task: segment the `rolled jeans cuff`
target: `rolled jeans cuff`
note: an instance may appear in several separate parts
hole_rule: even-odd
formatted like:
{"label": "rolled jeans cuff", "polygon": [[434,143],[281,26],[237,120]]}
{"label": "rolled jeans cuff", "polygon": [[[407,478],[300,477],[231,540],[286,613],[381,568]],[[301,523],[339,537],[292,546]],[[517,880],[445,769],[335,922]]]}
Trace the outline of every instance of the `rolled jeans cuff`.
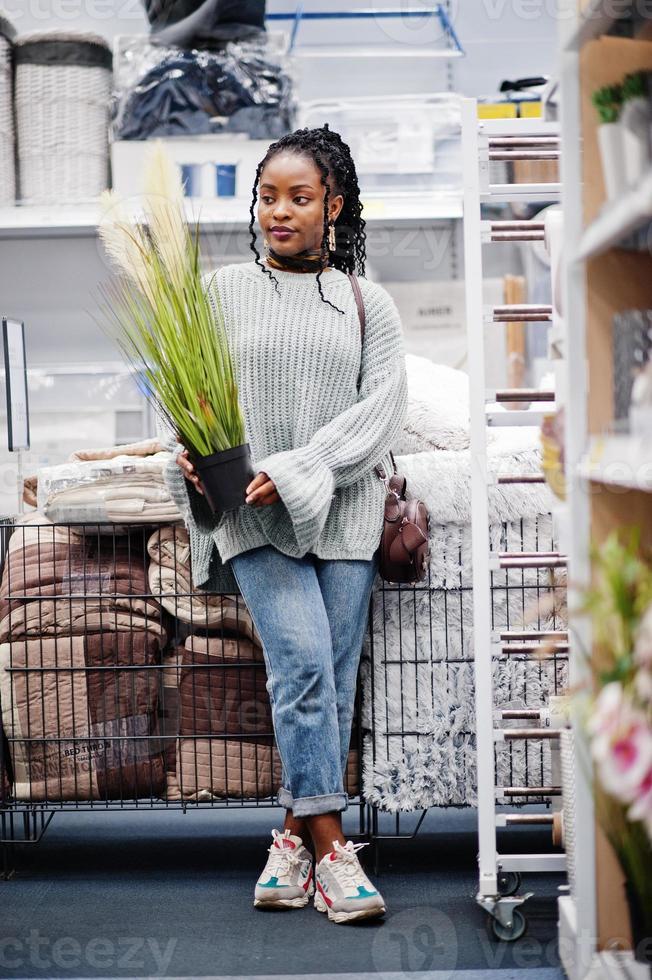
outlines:
{"label": "rolled jeans cuff", "polygon": [[286,788],[280,787],[278,793],[278,804],[292,811],[294,817],[302,817],[331,812],[347,810],[349,803],[348,793],[344,792],[299,798],[294,799]]}

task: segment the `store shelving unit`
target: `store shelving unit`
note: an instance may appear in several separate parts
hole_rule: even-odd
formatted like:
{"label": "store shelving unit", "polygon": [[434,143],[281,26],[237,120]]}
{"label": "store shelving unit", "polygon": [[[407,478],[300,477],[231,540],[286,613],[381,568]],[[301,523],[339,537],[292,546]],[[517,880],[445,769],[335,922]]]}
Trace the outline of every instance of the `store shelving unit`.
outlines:
{"label": "store shelving unit", "polygon": [[652,493],[652,440],[646,436],[619,434],[593,436],[588,442],[587,450],[578,463],[578,471],[580,479],[602,485]]}
{"label": "store shelving unit", "polygon": [[333,45],[297,43],[302,25],[312,22],[341,21],[345,23],[364,22],[380,25],[385,20],[409,20],[418,19],[420,33],[424,33],[426,18],[432,22],[444,42],[442,46],[411,44],[408,51],[400,46],[385,43],[380,52],[383,56],[398,57],[459,57],[465,54],[444,3],[433,3],[430,7],[422,6],[395,8],[372,7],[346,10],[340,9],[304,11],[304,2],[298,2],[294,11],[269,13],[265,16],[268,22],[292,22],[289,46],[289,52],[294,55],[313,57],[341,57],[348,54],[355,57],[378,57],[379,46],[344,43]]}
{"label": "store shelving unit", "polygon": [[652,221],[652,174],[646,174],[639,183],[620,198],[606,205],[584,231],[580,243],[579,258],[583,260],[591,258],[603,253],[616,246],[628,235]]}
{"label": "store shelving unit", "polygon": [[[559,157],[558,125],[537,119],[478,121],[476,100],[464,98],[462,105],[465,282],[470,389],[474,655],[478,797],[479,885],[476,899],[489,915],[495,936],[510,941],[519,938],[525,930],[526,920],[519,908],[533,893],[518,894],[521,872],[565,871],[565,855],[553,852],[540,854],[500,853],[497,848],[497,828],[509,825],[552,821],[552,815],[497,812],[495,745],[511,739],[554,738],[559,735],[546,708],[517,712],[514,716],[530,720],[516,730],[500,723],[511,714],[495,711],[493,664],[504,652],[503,636],[492,633],[491,610],[491,574],[501,568],[565,568],[566,557],[558,552],[516,553],[491,553],[489,542],[487,427],[493,424],[539,426],[543,410],[555,405],[554,391],[517,388],[498,391],[486,390],[485,348],[497,323],[552,320],[552,307],[518,305],[484,308],[482,245],[501,240],[520,241],[542,240],[544,232],[541,222],[490,223],[482,220],[482,202],[524,201],[555,202],[559,191],[559,184],[492,184],[490,167],[492,160],[555,159]],[[527,652],[534,652],[543,640],[564,645],[566,636],[532,633]],[[536,407],[504,411],[500,405],[504,403],[527,403]],[[554,797],[553,787],[538,787],[540,797]],[[524,478],[517,473],[500,482],[519,482]]]}
{"label": "store shelving unit", "polygon": [[[0,239],[15,239],[35,237],[96,237],[101,208],[95,203],[51,206],[20,206],[0,208]],[[459,195],[443,193],[426,201],[419,199],[410,200],[409,196],[389,198],[369,198],[363,202],[365,220],[376,225],[395,224],[403,226],[459,219],[463,213]],[[213,201],[192,201],[187,204],[188,217],[192,220],[198,218],[202,232],[245,231],[249,222],[248,204],[240,200],[221,199]]]}
{"label": "store shelving unit", "polygon": [[[639,7],[636,3],[611,4],[606,0],[567,0],[560,12],[559,57],[563,156],[561,176],[565,250],[563,303],[566,332],[567,396],[565,461],[567,496],[564,516],[569,538],[569,577],[575,588],[570,596],[570,681],[573,686],[590,685],[599,654],[593,647],[589,623],[577,610],[574,596],[591,581],[590,544],[602,541],[614,528],[639,523],[645,544],[652,539],[652,447],[649,442],[613,432],[613,376],[612,343],[613,316],[618,310],[652,307],[652,268],[649,255],[619,247],[629,235],[652,220],[652,181],[649,175],[617,200],[606,203],[597,142],[597,120],[590,96],[598,87],[620,81],[627,72],[652,68],[652,42],[608,34],[632,23]],[[575,840],[575,890],[559,899],[560,952],[564,969],[570,979],[649,976],[647,969],[634,962],[631,952],[607,953],[606,948],[616,936],[621,947],[631,936],[621,870],[595,818],[590,777],[591,764],[585,737],[574,720],[575,823],[582,831]]]}

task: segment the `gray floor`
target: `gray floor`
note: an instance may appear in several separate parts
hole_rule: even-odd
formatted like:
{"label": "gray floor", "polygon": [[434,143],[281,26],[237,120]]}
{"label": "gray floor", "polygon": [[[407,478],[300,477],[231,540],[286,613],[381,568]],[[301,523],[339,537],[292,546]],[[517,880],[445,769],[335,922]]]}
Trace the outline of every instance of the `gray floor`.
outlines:
{"label": "gray floor", "polygon": [[[463,810],[430,810],[415,839],[382,841],[380,874],[374,875],[371,847],[360,850],[361,859],[386,898],[388,911],[382,921],[336,926],[310,906],[301,910],[265,913],[253,908],[253,885],[265,861],[271,826],[280,826],[280,809],[228,809],[187,812],[57,812],[41,843],[30,848],[14,879],[0,883],[0,977],[21,977],[265,977],[338,975],[338,979],[408,980],[410,976],[475,980],[491,972],[495,980],[515,980],[527,971],[528,980],[561,979],[556,939],[556,897],[560,876],[530,875],[523,886],[536,894],[525,904],[529,931],[515,944],[496,943],[488,934],[485,916],[473,899],[477,886],[475,812]],[[510,830],[500,841],[503,848],[536,851],[549,850],[549,830]],[[358,832],[356,807],[346,813],[345,832]],[[410,815],[401,826],[402,832],[411,831],[416,821]],[[390,818],[381,825],[384,833],[395,832]]]}

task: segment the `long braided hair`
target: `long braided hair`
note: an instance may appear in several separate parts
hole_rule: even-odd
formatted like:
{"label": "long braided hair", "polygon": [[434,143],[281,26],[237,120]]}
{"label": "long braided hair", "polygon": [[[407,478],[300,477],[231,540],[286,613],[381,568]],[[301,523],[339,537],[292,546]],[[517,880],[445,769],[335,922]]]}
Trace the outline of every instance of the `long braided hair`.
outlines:
{"label": "long braided hair", "polygon": [[[260,255],[256,247],[256,234],[254,230],[254,209],[258,195],[258,186],[262,170],[273,156],[283,151],[311,157],[321,173],[321,183],[327,189],[324,197],[323,230],[321,245],[321,266],[316,278],[321,299],[340,312],[345,313],[324,297],[321,282],[322,271],[329,263],[341,271],[365,276],[366,244],[365,222],[361,215],[362,207],[356,170],[349,147],[336,132],[330,130],[326,122],[323,127],[311,129],[304,128],[285,135],[270,145],[265,156],[258,165],[253,188],[249,228],[252,249],[256,256],[255,261],[274,282],[278,294],[278,281],[271,271],[260,263]],[[343,205],[334,225],[336,245],[334,251],[330,251],[328,245],[328,207],[330,195],[327,177],[332,181],[334,193],[343,195]]]}

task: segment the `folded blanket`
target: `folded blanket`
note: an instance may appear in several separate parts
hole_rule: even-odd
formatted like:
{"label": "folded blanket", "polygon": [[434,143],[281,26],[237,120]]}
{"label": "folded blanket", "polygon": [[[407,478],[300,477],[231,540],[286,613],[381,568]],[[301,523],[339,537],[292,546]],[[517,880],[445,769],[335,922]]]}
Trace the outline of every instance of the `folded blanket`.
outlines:
{"label": "folded blanket", "polygon": [[183,797],[204,791],[218,797],[257,798],[271,795],[274,781],[280,779],[280,759],[274,744],[271,711],[263,662],[254,660],[237,662],[207,644],[203,651],[191,638],[189,648],[184,651],[179,682],[180,717],[177,756],[177,780]]}
{"label": "folded blanket", "polygon": [[[410,494],[425,500],[431,515],[430,540],[431,559],[428,580],[417,587],[397,590],[383,587],[373,598],[369,629],[365,636],[361,660],[364,799],[388,812],[409,811],[435,806],[477,805],[477,788],[474,698],[473,568],[471,483],[472,457],[469,450],[418,452],[396,458],[397,469],[406,476]],[[491,577],[492,629],[497,630],[563,630],[566,625],[566,571],[531,569],[496,570]],[[493,552],[556,550],[557,542],[550,512],[554,498],[545,484],[500,484],[492,482],[487,491],[489,508],[488,542]],[[532,708],[546,705],[551,695],[563,691],[567,683],[567,663],[511,656],[493,659],[494,708]],[[551,780],[550,740],[522,740],[496,746],[497,786],[548,785]],[[489,475],[541,473],[537,431],[522,427],[497,429],[487,455]],[[510,797],[500,801],[516,805],[527,799]]]}
{"label": "folded blanket", "polygon": [[182,525],[160,527],[148,539],[147,550],[152,560],[149,565],[148,576],[150,590],[170,613],[182,621],[191,624],[194,629],[214,629],[218,627],[235,631],[254,640],[258,645],[262,646],[250,615],[241,597],[207,592],[196,588],[192,582],[190,567],[191,558],[188,533]]}
{"label": "folded blanket", "polygon": [[160,608],[154,604],[124,596],[115,596],[107,599],[51,600],[37,600],[24,604],[9,612],[0,622],[0,643],[25,638],[92,634],[106,631],[117,632],[153,632],[164,640],[165,632],[160,620]]}
{"label": "folded blanket", "polygon": [[[183,799],[242,798],[263,798],[277,793],[282,777],[280,758],[275,742],[262,650],[256,645],[240,638],[236,640],[191,636],[186,639],[183,658],[175,658],[176,679],[178,683],[179,735],[175,774],[168,773],[168,793],[178,792]],[[357,748],[349,751],[344,787],[351,797],[359,793],[359,764]]]}
{"label": "folded blanket", "polygon": [[[164,446],[157,438],[153,438],[123,445],[97,449],[77,450],[68,457],[68,462],[112,459],[118,455],[137,456],[149,456],[166,450]],[[38,476],[35,474],[24,479],[23,499],[25,503],[36,508],[38,504],[37,496],[38,482]]]}
{"label": "folded blanket", "polygon": [[160,607],[156,601],[147,598],[148,589],[143,556],[128,541],[117,538],[105,539],[98,534],[65,536],[67,530],[33,522],[25,526],[18,525],[11,536],[0,588],[0,641],[30,637],[104,631],[147,630],[163,635]]}
{"label": "folded blanket", "polygon": [[180,521],[181,517],[169,494],[163,475],[164,467],[169,460],[169,453],[161,450],[151,455],[129,455],[124,453],[107,458],[70,461],[66,463],[41,469],[38,474],[37,502],[40,510],[54,522],[81,521],[133,524],[138,523],[158,523]]}
{"label": "folded blanket", "polygon": [[162,655],[161,686],[158,710],[158,717],[165,774],[166,787],[164,797],[168,801],[178,801],[182,799],[177,777],[177,743],[179,732],[180,713],[179,698],[179,686],[184,649],[180,647],[176,647]]}
{"label": "folded blanket", "polygon": [[103,633],[94,636],[62,637],[0,644],[0,697],[3,725],[10,745],[14,779],[14,797],[20,800],[62,800],[159,798],[166,784],[161,749],[156,722],[159,638],[147,633]]}
{"label": "folded blanket", "polygon": [[79,538],[78,529],[74,527],[64,527],[56,525],[48,518],[37,510],[17,517],[8,543],[8,554],[16,550],[23,550],[30,545],[54,544],[58,543],[69,546]]}
{"label": "folded blanket", "polygon": [[69,461],[87,461],[111,459],[122,455],[146,457],[166,450],[158,438],[151,438],[133,443],[97,449],[84,449],[73,452],[69,457]]}
{"label": "folded blanket", "polygon": [[196,654],[210,657],[216,660],[231,660],[237,662],[255,662],[264,663],[264,655],[260,645],[242,637],[235,639],[190,635],[185,642],[185,649]]}

